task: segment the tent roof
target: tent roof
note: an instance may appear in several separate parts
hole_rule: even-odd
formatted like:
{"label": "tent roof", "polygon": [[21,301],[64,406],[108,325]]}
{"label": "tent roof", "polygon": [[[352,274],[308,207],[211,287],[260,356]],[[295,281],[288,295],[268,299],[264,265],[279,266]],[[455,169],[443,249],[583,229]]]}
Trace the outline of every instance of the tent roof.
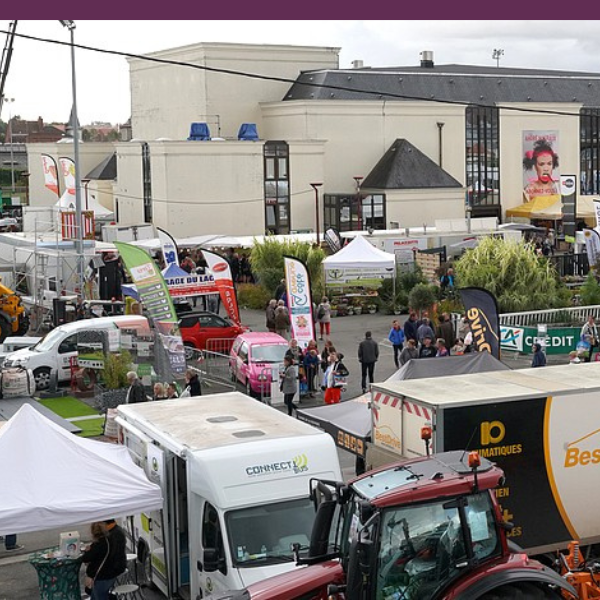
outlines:
{"label": "tent roof", "polygon": [[[114,213],[106,208],[97,201],[93,195],[88,194],[88,198],[82,198],[82,210],[93,210],[96,217],[112,215]],[[74,194],[69,194],[68,190],[66,190],[55,205],[58,209],[66,209],[75,210],[76,202],[76,198]]]}
{"label": "tent roof", "polygon": [[549,195],[545,196],[536,196],[530,201],[524,203],[513,208],[506,209],[506,217],[520,217],[531,218],[532,213],[536,213],[545,209],[554,204],[557,200],[560,201],[560,195]]}
{"label": "tent roof", "polygon": [[5,491],[0,497],[0,535],[64,527],[136,514],[144,511],[161,509],[162,495],[159,486],[149,481],[142,469],[134,464],[126,447],[74,436],[39,413],[26,403],[0,430],[0,480]]}
{"label": "tent roof", "polygon": [[362,236],[358,235],[349,244],[336,253],[324,259],[323,263],[326,269],[361,268],[384,268],[393,269],[395,266],[395,255],[390,253],[385,252],[375,247]]}
{"label": "tent roof", "polygon": [[[562,200],[559,200],[547,208],[531,211],[530,218],[535,219],[562,220]],[[595,218],[595,212],[592,198],[582,196],[577,199],[577,218]]]}

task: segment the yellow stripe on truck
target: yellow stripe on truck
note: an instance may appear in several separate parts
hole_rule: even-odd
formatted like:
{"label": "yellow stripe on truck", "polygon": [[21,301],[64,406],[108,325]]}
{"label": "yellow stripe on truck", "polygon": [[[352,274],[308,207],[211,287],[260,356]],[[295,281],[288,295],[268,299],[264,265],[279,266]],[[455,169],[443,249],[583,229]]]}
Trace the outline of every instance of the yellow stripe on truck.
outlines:
{"label": "yellow stripe on truck", "polygon": [[568,516],[558,492],[553,473],[550,452],[550,416],[553,397],[547,396],[546,401],[544,420],[544,455],[548,479],[554,500],[563,521],[573,539],[580,539]]}

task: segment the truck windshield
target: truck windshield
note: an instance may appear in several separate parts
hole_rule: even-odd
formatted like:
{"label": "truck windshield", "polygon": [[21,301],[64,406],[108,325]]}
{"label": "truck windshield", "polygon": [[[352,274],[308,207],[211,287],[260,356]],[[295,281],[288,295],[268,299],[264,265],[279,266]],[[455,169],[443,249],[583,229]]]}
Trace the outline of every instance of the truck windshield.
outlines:
{"label": "truck windshield", "polygon": [[[375,587],[375,600],[400,597],[409,600],[427,600],[433,596],[435,591],[443,587],[470,565],[500,553],[500,549],[491,500],[486,492],[467,497],[468,502],[463,511],[453,502],[442,501],[420,505],[387,509],[382,512]],[[466,519],[471,538],[471,550],[467,550],[467,544],[461,528],[461,519]]]}
{"label": "truck windshield", "polygon": [[287,350],[287,346],[282,344],[280,345],[264,345],[252,347],[251,356],[252,362],[277,363],[283,362],[284,356]]}
{"label": "truck windshield", "polygon": [[315,515],[314,506],[309,498],[305,498],[230,511],[226,513],[225,518],[231,552],[235,565],[242,567],[249,567],[293,561],[292,544],[297,543],[305,550],[308,546]]}

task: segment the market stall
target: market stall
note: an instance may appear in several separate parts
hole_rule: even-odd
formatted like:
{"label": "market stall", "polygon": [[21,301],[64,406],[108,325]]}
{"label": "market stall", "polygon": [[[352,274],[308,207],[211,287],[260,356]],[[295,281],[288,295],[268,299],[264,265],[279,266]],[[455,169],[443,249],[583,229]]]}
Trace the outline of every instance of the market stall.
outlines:
{"label": "market stall", "polygon": [[346,246],[336,253],[324,259],[323,264],[325,275],[325,285],[328,293],[340,303],[344,303],[350,306],[369,307],[378,296],[377,290],[385,279],[395,278],[395,255],[381,250],[375,247],[362,236],[357,236]]}

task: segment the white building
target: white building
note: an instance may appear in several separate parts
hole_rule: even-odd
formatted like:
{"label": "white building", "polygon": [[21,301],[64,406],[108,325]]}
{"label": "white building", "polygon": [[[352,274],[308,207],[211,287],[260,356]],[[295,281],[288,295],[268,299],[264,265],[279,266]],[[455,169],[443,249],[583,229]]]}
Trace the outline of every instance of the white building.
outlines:
{"label": "white building", "polygon": [[[578,199],[600,193],[600,74],[454,65],[435,65],[431,53],[424,53],[420,65],[405,67],[338,69],[338,48],[210,43],[171,49],[148,55],[163,62],[130,59],[133,141],[113,144],[82,144],[82,173],[91,171],[105,158],[116,152],[116,179],[100,184],[103,204],[113,209],[120,224],[154,223],[178,236],[205,234],[246,235],[316,230],[316,195],[311,183],[323,183],[318,189],[320,230],[332,225],[340,230],[402,228],[434,224],[435,220],[464,218],[467,199],[474,216],[505,216],[506,211],[521,205],[527,174],[522,167],[527,141],[548,134],[560,159],[553,176],[570,173],[580,182]],[[56,154],[65,148],[29,145],[32,204],[49,202],[41,174],[39,152]],[[205,123],[212,140],[187,141],[192,123]],[[237,140],[242,123],[255,124],[259,139],[252,141]],[[233,72],[261,76],[248,77]]]}

